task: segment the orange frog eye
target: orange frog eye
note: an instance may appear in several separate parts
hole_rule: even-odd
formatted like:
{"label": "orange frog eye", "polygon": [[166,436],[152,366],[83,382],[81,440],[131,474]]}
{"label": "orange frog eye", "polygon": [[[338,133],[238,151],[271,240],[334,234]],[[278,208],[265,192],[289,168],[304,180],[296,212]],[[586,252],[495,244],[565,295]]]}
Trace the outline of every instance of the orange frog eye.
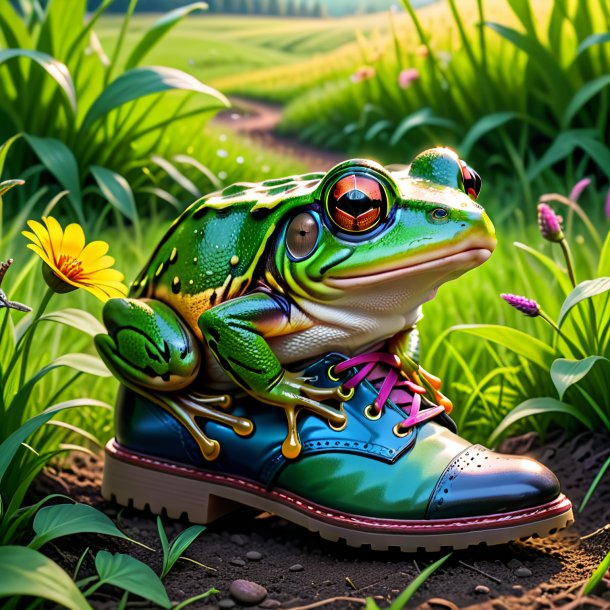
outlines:
{"label": "orange frog eye", "polygon": [[387,208],[385,191],[379,181],[369,176],[358,174],[351,174],[340,178],[328,194],[326,204],[328,216],[337,227],[344,231],[352,233],[359,233],[367,231],[378,225]]}

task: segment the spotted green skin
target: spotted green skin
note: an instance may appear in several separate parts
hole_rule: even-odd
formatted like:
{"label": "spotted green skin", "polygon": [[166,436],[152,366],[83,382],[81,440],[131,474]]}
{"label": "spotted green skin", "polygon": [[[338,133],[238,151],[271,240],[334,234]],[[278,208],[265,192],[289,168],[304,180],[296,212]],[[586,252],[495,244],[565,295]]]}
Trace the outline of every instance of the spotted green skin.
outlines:
{"label": "spotted green skin", "polygon": [[[270,338],[287,337],[316,325],[307,307],[317,303],[340,311],[351,293],[361,291],[365,300],[375,301],[376,286],[361,289],[349,278],[382,275],[387,271],[438,259],[444,253],[450,254],[463,243],[477,243],[490,250],[495,242],[493,226],[482,208],[464,193],[458,159],[451,150],[439,148],[420,154],[405,171],[391,172],[369,160],[349,160],[325,174],[316,173],[253,184],[237,184],[195,202],[174,222],[131,287],[130,299],[109,300],[103,315],[109,334],[96,338],[99,352],[116,376],[132,389],[158,392],[201,390],[206,371],[200,371],[205,351],[209,349],[229,378],[261,401],[285,408],[289,431],[283,450],[288,457],[299,455],[296,434],[297,409],[305,408],[338,425],[343,422],[335,410],[320,403],[327,398],[336,398],[336,389],[318,390],[285,369],[269,343]],[[351,170],[367,171],[383,182],[391,207],[387,222],[365,239],[340,237],[324,214],[323,195],[334,181]],[[300,261],[289,256],[285,242],[287,224],[297,213],[307,209],[319,224],[319,238],[312,252]],[[448,213],[441,220],[433,215],[440,207]]]}

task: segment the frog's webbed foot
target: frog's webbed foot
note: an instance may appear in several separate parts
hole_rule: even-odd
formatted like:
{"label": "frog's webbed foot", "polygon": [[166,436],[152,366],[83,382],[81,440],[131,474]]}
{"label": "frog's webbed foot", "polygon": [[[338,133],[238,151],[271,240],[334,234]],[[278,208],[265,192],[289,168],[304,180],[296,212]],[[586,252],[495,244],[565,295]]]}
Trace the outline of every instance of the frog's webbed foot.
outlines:
{"label": "frog's webbed foot", "polygon": [[235,433],[241,436],[247,436],[252,432],[254,427],[251,420],[229,414],[225,410],[232,406],[232,398],[227,395],[208,395],[200,393],[177,393],[166,395],[157,395],[151,398],[168,412],[178,418],[181,423],[185,426],[197,444],[203,455],[208,460],[214,460],[218,456],[220,449],[219,443],[205,435],[196,421],[198,417],[217,422],[232,428]]}
{"label": "frog's webbed foot", "polygon": [[346,423],[346,414],[335,407],[324,404],[322,400],[344,401],[351,397],[344,393],[340,386],[321,388],[306,383],[307,379],[300,374],[288,371],[283,371],[281,378],[272,388],[266,400],[284,409],[287,419],[288,432],[282,446],[282,452],[286,458],[295,458],[300,454],[301,446],[297,428],[297,418],[301,410],[307,410],[316,415],[329,421],[333,426],[340,427]]}

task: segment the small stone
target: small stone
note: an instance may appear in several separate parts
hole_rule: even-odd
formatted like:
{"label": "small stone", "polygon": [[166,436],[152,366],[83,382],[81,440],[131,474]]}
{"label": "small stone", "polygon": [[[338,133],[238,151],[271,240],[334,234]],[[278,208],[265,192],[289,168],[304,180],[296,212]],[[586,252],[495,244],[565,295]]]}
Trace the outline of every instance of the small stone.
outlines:
{"label": "small stone", "polygon": [[524,587],[521,585],[513,585],[512,587],[512,591],[514,596],[519,597],[523,596],[525,592]]}
{"label": "small stone", "polygon": [[490,592],[490,588],[484,585],[477,585],[474,590],[475,593],[480,594],[489,594]]}
{"label": "small stone", "polygon": [[239,558],[234,558],[229,561],[229,563],[232,565],[240,567],[244,567],[246,564],[246,563],[243,559]]}
{"label": "small stone", "polygon": [[280,600],[272,599],[268,598],[258,605],[262,608],[275,608],[279,607],[281,604]]}
{"label": "small stone", "polygon": [[239,546],[244,546],[247,542],[247,540],[245,536],[239,534],[235,534],[230,536],[230,541],[235,544]]}
{"label": "small stone", "polygon": [[528,577],[532,575],[532,571],[528,568],[523,566],[518,568],[515,572],[516,576],[521,577]]}
{"label": "small stone", "polygon": [[246,605],[253,605],[258,604],[264,600],[267,596],[267,590],[257,583],[247,580],[239,579],[232,582],[229,589],[229,592],[234,599],[239,602]]}
{"label": "small stone", "polygon": [[513,558],[506,564],[509,569],[514,570],[522,566],[522,562],[515,558]]}
{"label": "small stone", "polygon": [[300,564],[295,564],[291,566],[290,565],[289,571],[294,572],[298,572],[303,571],[304,567]]}
{"label": "small stone", "polygon": [[246,558],[251,561],[259,561],[262,559],[262,555],[260,552],[256,551],[248,551],[246,554]]}
{"label": "small stone", "polygon": [[235,607],[235,602],[231,599],[227,598],[227,599],[220,600],[218,603],[218,607],[222,609],[227,610]]}

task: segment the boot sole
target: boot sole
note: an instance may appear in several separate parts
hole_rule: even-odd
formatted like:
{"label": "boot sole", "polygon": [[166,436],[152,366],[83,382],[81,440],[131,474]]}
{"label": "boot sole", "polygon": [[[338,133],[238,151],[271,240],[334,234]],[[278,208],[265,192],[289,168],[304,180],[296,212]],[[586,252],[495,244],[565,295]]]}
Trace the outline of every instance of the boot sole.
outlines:
{"label": "boot sole", "polygon": [[322,538],[333,541],[343,540],[351,547],[367,546],[375,550],[399,549],[406,552],[426,551],[430,552],[448,549],[464,549],[472,546],[505,544],[512,541],[551,535],[570,526],[574,521],[571,502],[562,494],[552,501],[540,506],[499,514],[451,519],[417,520],[376,519],[337,511],[311,502],[292,493],[279,489],[269,490],[257,483],[236,477],[208,472],[129,451],[111,441],[107,444],[102,489],[103,497],[118,504],[144,510],[149,509],[155,514],[165,513],[171,518],[185,517],[193,523],[207,524],[245,505],[263,511],[272,513],[320,534]]}

